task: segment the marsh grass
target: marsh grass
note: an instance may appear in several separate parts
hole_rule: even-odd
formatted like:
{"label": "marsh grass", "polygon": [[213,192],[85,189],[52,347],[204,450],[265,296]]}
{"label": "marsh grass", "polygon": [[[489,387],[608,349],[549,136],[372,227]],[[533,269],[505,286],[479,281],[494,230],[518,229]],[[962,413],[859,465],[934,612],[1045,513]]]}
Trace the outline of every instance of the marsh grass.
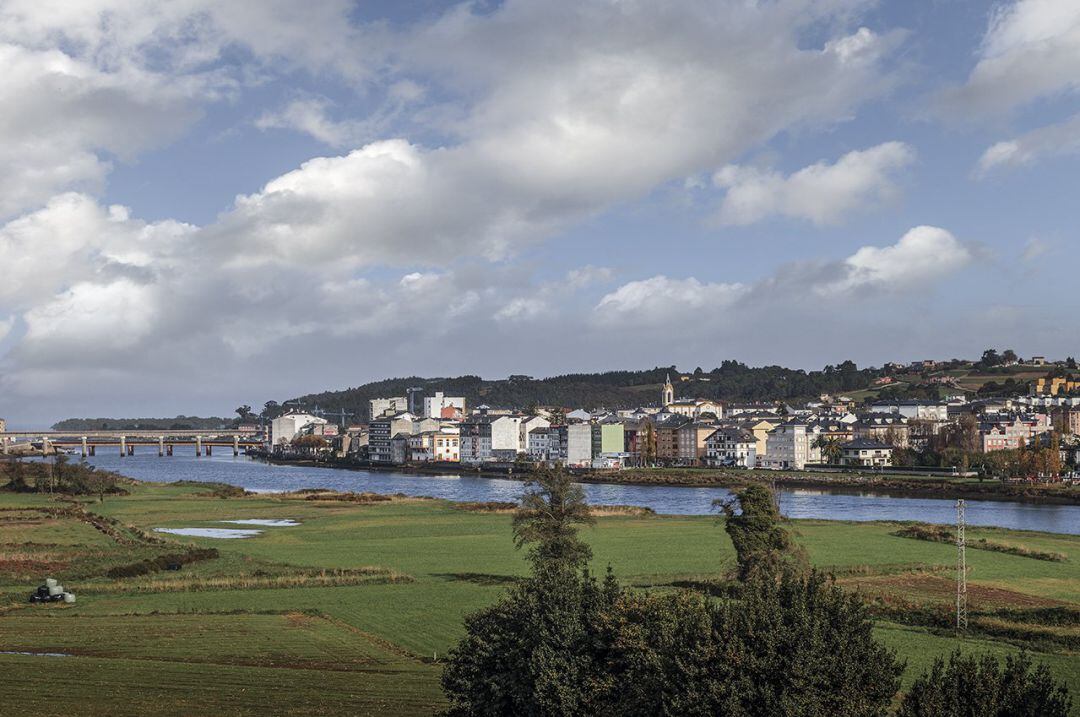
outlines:
{"label": "marsh grass", "polygon": [[[968,547],[1013,555],[1028,558],[1052,562],[1063,562],[1067,560],[1067,556],[1062,553],[1036,550],[1022,544],[1013,544],[991,541],[984,538],[977,538],[966,542]],[[898,537],[942,543],[955,543],[956,539],[955,531],[945,526],[914,524],[891,533]]]}
{"label": "marsh grass", "polygon": [[108,582],[87,583],[82,592],[89,595],[127,593],[199,592],[229,590],[255,590],[289,588],[323,588],[369,584],[405,583],[414,581],[411,576],[382,567],[371,566],[349,569],[301,570],[279,574],[271,574],[260,571],[246,575],[181,575],[148,579],[115,580]]}

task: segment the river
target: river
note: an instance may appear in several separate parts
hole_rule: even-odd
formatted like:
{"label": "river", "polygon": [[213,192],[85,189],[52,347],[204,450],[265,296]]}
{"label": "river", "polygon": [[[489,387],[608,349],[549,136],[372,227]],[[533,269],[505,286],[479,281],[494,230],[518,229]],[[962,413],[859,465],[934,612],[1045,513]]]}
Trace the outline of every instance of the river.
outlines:
{"label": "river", "polygon": [[[126,458],[105,450],[87,460],[97,466],[144,481],[171,482],[183,480],[226,483],[256,492],[279,492],[318,487],[344,491],[390,493],[433,497],[457,501],[515,501],[523,491],[521,481],[465,475],[440,475],[267,464],[223,451],[226,455],[196,458],[192,449],[178,447],[173,458],[159,458],[152,447]],[[780,497],[781,512],[792,518],[862,521],[889,520],[947,524],[955,522],[955,500],[899,497],[868,493],[833,492],[807,489],[784,489]],[[713,500],[729,498],[731,493],[723,488],[587,484],[583,485],[590,504],[644,506],[663,514],[710,514]],[[967,500],[966,520],[969,524],[1080,535],[1080,506],[977,500]]]}

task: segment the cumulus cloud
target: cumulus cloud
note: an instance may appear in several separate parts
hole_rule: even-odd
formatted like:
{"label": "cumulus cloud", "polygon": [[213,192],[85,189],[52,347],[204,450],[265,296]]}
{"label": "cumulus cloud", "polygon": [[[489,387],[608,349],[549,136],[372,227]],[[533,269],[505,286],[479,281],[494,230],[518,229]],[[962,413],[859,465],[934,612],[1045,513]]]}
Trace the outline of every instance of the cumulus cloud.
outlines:
{"label": "cumulus cloud", "polygon": [[[0,265],[18,267],[18,277],[0,287],[0,315],[18,315],[27,326],[0,366],[9,395],[55,394],[94,377],[97,387],[140,387],[131,377],[195,376],[212,363],[216,382],[244,376],[246,361],[291,375],[313,337],[352,356],[374,351],[391,368],[418,343],[475,338],[487,347],[531,323],[558,322],[570,297],[610,279],[603,270],[585,270],[548,283],[500,276],[503,260],[579,221],[680,178],[721,166],[787,130],[807,131],[845,121],[864,102],[891,87],[884,64],[898,37],[850,25],[863,0],[789,0],[774,3],[692,0],[686,3],[509,1],[490,9],[465,3],[423,24],[369,36],[350,24],[345,0],[310,7],[284,1],[231,3],[94,0],[86,3],[12,2],[0,7],[0,41],[39,65],[49,59],[84,81],[72,84],[83,103],[67,105],[30,85],[46,70],[27,73],[28,106],[42,102],[38,115],[13,113],[28,143],[49,146],[75,131],[63,154],[82,163],[12,205],[33,209],[0,228]],[[389,109],[362,120],[333,120],[333,107],[318,100],[263,116],[262,126],[303,130],[331,146],[356,149],[310,160],[237,199],[214,221],[201,226],[139,220],[120,207],[104,207],[85,192],[46,197],[66,187],[96,190],[112,161],[160,144],[192,122],[201,104],[228,93],[279,64],[317,74],[331,65],[338,76],[366,79],[375,71]],[[368,130],[395,108],[417,102],[423,141],[396,136],[368,141]],[[100,340],[83,356],[74,351],[110,315],[126,334],[115,342]],[[684,282],[665,280],[643,288],[686,301],[699,292]],[[651,315],[628,288],[606,306]],[[739,287],[705,284],[699,289],[722,305]],[[68,122],[48,126],[48,114],[88,117],[87,128]],[[43,161],[60,173],[58,156]]]}
{"label": "cumulus cloud", "polygon": [[595,310],[597,316],[602,323],[622,323],[646,325],[664,324],[686,316],[688,311],[697,312],[707,317],[715,312],[722,313],[748,291],[742,284],[704,283],[694,278],[673,279],[660,275],[648,279],[630,282],[607,294],[601,299]]}
{"label": "cumulus cloud", "polygon": [[[893,245],[882,247],[866,246],[840,261],[793,264],[782,268],[775,274],[751,284],[733,283],[706,283],[695,278],[673,279],[663,276],[630,282],[603,296],[594,309],[594,321],[599,325],[620,325],[625,327],[664,326],[673,331],[682,331],[692,319],[695,330],[705,331],[711,326],[764,328],[773,317],[788,314],[800,306],[821,301],[861,299],[934,285],[975,261],[975,252],[943,228],[920,226],[910,230]],[[840,309],[834,306],[823,310],[833,312]]]}
{"label": "cumulus cloud", "polygon": [[191,81],[167,81],[162,77],[131,68],[105,72],[56,50],[31,50],[0,41],[0,64],[5,68],[0,84],[0,103],[6,108],[0,115],[0,218],[40,204],[59,191],[70,189],[100,191],[111,163],[100,156],[101,152],[124,159],[175,136],[199,115],[196,107],[191,104],[192,97],[199,92],[199,83]]}
{"label": "cumulus cloud", "polygon": [[885,247],[865,246],[842,262],[846,275],[841,280],[829,282],[815,288],[821,293],[847,293],[862,289],[888,290],[895,291],[935,283],[973,262],[975,258],[974,252],[946,230],[930,226],[918,226],[908,231],[896,244]]}
{"label": "cumulus cloud", "polygon": [[916,153],[903,142],[888,142],[865,150],[849,152],[832,164],[820,162],[786,176],[777,171],[737,165],[727,165],[713,174],[713,184],[727,191],[716,218],[721,224],[748,225],[774,215],[808,220],[818,225],[837,223],[853,212],[862,211],[894,196],[898,192],[892,179],[895,172],[913,162]]}
{"label": "cumulus cloud", "polygon": [[[115,157],[127,162],[143,151],[169,143],[201,116],[204,106],[253,81],[261,69],[271,65],[318,70],[329,68],[357,80],[372,68],[356,29],[349,21],[350,4],[342,0],[303,5],[287,0],[218,3],[207,0],[181,0],[165,3],[148,0],[88,0],[80,2],[9,0],[0,4],[0,64],[5,70],[0,82],[0,103],[5,109],[0,118],[0,219],[39,206],[55,193],[71,190],[100,193]],[[230,51],[242,55],[248,62],[221,62]]]}
{"label": "cumulus cloud", "polygon": [[997,170],[1004,170],[1031,165],[1045,158],[1054,156],[1080,153],[1080,113],[1063,122],[1039,128],[1015,138],[997,143],[988,148],[980,158],[975,173],[981,177]]}
{"label": "cumulus cloud", "polygon": [[976,64],[964,86],[947,94],[947,101],[966,111],[1005,111],[1038,99],[1080,89],[1080,8],[1076,2],[1057,0],[1017,0],[1000,5],[993,13]]}

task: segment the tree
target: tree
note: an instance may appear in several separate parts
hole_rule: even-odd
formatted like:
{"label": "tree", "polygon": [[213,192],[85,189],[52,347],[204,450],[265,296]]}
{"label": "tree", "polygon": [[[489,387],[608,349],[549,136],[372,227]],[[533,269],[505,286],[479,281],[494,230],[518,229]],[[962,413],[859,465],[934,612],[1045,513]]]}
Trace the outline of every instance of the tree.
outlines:
{"label": "tree", "polygon": [[237,414],[240,420],[244,420],[248,418],[252,413],[252,406],[244,404],[234,410]]}
{"label": "tree", "polygon": [[646,466],[654,465],[657,457],[657,437],[655,428],[651,420],[643,421],[639,430],[638,446],[642,464]]}
{"label": "tree", "polygon": [[842,443],[837,437],[821,435],[814,442],[814,447],[821,449],[825,462],[829,464],[838,465],[841,461],[842,451],[841,447]]}
{"label": "tree", "polygon": [[725,515],[725,529],[735,548],[738,566],[737,576],[740,581],[746,582],[753,578],[763,576],[778,576],[783,568],[803,569],[807,563],[805,552],[791,540],[789,533],[780,523],[781,517],[770,489],[760,484],[751,484],[727,501],[715,501],[714,505],[719,507]]}
{"label": "tree", "polygon": [[512,522],[516,547],[530,546],[531,576],[514,587],[503,600],[466,618],[466,636],[451,652],[441,682],[451,704],[450,715],[562,715],[589,714],[590,695],[594,692],[593,676],[602,672],[593,663],[596,656],[602,615],[609,613],[620,591],[612,576],[601,586],[581,569],[590,557],[589,547],[577,537],[577,525],[594,522],[580,486],[571,483],[567,474],[560,470],[543,470],[532,479]]}
{"label": "tree", "polygon": [[1002,359],[996,350],[991,348],[984,351],[980,362],[983,367],[992,367],[1000,365],[1002,363]]}
{"label": "tree", "polygon": [[1007,656],[1003,666],[992,655],[966,656],[957,651],[950,655],[948,662],[938,658],[929,670],[917,678],[903,698],[897,717],[965,717],[970,714],[985,717],[1065,717],[1070,713],[1071,702],[1066,685],[1056,682],[1044,663],[1034,668],[1030,657],[1025,654]]}
{"label": "tree", "polygon": [[1002,363],[1009,364],[1013,364],[1019,362],[1019,357],[1014,350],[1010,349],[1006,349],[1001,355]]}
{"label": "tree", "polygon": [[899,687],[904,665],[897,660],[895,654],[873,639],[873,622],[859,596],[846,593],[830,579],[814,571],[805,576],[786,568],[779,581],[767,576],[753,578],[741,592],[741,599],[721,606],[714,630],[734,655],[734,671],[740,681],[737,689],[739,709],[730,713],[742,715],[886,716],[892,699]]}
{"label": "tree", "polygon": [[526,484],[529,489],[523,496],[512,521],[515,545],[520,548],[531,544],[528,556],[534,566],[547,563],[557,563],[575,570],[584,567],[591,557],[591,548],[577,536],[577,525],[595,523],[581,486],[572,482],[568,473],[561,469],[543,469],[534,474]]}

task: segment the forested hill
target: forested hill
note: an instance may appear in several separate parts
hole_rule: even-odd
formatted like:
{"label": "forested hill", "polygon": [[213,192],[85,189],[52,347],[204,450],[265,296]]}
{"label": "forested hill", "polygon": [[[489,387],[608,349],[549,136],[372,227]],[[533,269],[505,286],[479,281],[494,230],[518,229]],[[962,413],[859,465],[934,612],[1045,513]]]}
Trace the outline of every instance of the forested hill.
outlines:
{"label": "forested hill", "polygon": [[[422,387],[426,396],[442,390],[447,396],[465,396],[469,406],[487,405],[526,408],[536,405],[593,408],[630,408],[659,403],[664,379],[670,373],[678,397],[714,398],[739,402],[810,399],[825,393],[853,391],[868,388],[883,372],[876,369],[858,369],[852,361],[810,372],[774,366],[752,368],[736,361],[725,361],[721,366],[710,371],[700,369],[684,374],[674,366],[638,371],[616,371],[588,374],[570,374],[539,379],[525,376],[514,376],[498,380],[485,380],[475,376],[448,378],[407,377],[379,381],[348,389],[307,395],[288,400],[287,405],[332,412],[343,411],[353,414],[350,420],[368,420],[368,401],[379,397],[404,396],[409,387]],[[284,409],[273,402],[268,408],[274,413]]]}

